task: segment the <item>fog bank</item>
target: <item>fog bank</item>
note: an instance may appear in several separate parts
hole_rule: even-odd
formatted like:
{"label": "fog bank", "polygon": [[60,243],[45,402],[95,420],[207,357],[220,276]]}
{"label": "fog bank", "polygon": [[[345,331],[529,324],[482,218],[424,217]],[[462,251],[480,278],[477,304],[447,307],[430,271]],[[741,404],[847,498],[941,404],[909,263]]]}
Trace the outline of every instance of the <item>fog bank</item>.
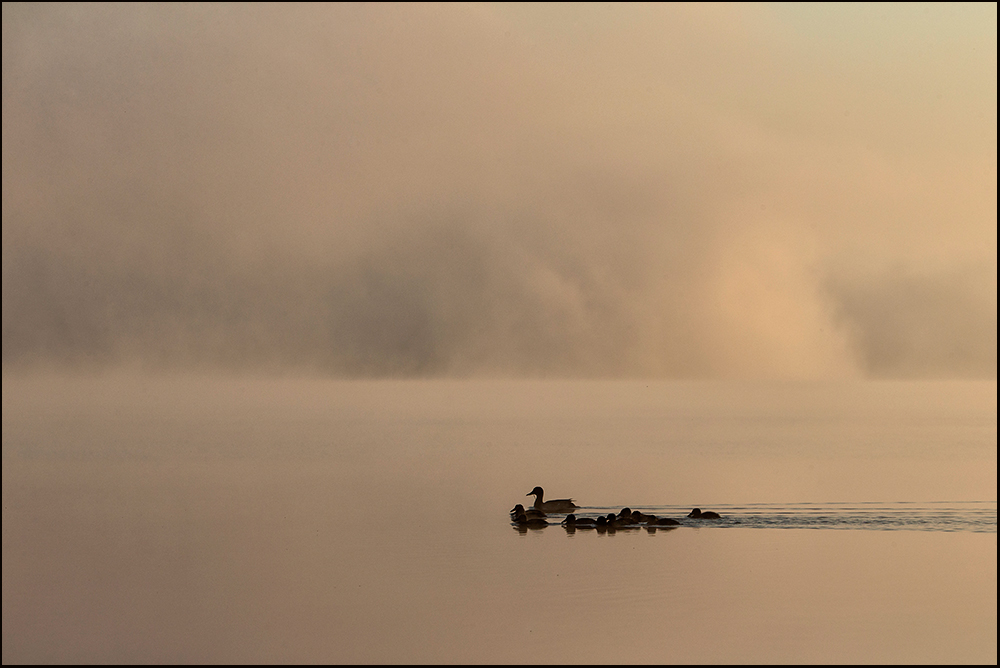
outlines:
{"label": "fog bank", "polygon": [[3,5],[3,369],[128,366],[306,371],[339,376],[996,377],[996,5],[811,6],[757,5]]}

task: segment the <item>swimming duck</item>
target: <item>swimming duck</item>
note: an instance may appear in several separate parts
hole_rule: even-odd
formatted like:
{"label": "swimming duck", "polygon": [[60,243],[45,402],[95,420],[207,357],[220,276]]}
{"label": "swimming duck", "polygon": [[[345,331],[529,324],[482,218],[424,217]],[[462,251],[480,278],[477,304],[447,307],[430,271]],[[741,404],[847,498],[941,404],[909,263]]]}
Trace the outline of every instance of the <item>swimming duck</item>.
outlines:
{"label": "swimming duck", "polygon": [[671,518],[659,518],[655,516],[649,515],[644,523],[648,526],[676,526],[681,524],[678,520]]}
{"label": "swimming duck", "polygon": [[721,519],[721,516],[717,513],[713,511],[703,511],[699,508],[694,508],[686,517],[697,519]]}
{"label": "swimming duck", "polygon": [[534,508],[528,509],[526,510],[522,504],[516,504],[514,508],[510,512],[512,518],[518,514],[524,514],[529,519],[544,518],[548,516],[543,512]]}
{"label": "swimming duck", "polygon": [[630,512],[627,517],[615,515],[614,513],[608,513],[606,517],[607,527],[610,529],[629,529],[638,528],[638,525],[632,520]]}
{"label": "swimming duck", "polygon": [[632,511],[632,519],[638,523],[647,523],[651,519],[656,519],[655,515],[646,514],[636,510]]}
{"label": "swimming duck", "polygon": [[563,499],[544,501],[543,499],[544,491],[540,486],[536,486],[532,491],[525,495],[528,496],[534,495],[536,497],[533,505],[536,510],[547,512],[562,513],[569,513],[578,508],[572,499]]}
{"label": "swimming duck", "polygon": [[515,515],[512,519],[513,523],[521,527],[534,528],[539,527],[548,526],[549,522],[543,518],[528,518],[524,512]]}
{"label": "swimming duck", "polygon": [[596,524],[596,519],[584,517],[577,518],[575,514],[568,514],[562,524],[568,528],[572,527],[587,528],[593,528]]}
{"label": "swimming duck", "polygon": [[633,512],[630,508],[626,507],[620,511],[615,520],[620,526],[629,525],[637,523],[633,517]]}

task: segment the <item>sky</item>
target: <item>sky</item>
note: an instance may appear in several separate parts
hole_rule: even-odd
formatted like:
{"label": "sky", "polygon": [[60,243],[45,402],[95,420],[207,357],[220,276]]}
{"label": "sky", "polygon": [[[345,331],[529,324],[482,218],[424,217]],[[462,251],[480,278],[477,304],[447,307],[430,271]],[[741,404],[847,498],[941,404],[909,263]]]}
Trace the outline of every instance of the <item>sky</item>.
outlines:
{"label": "sky", "polygon": [[2,358],[4,370],[121,368],[240,370],[347,377],[996,378],[997,351],[997,11],[995,3],[554,4],[3,4]]}

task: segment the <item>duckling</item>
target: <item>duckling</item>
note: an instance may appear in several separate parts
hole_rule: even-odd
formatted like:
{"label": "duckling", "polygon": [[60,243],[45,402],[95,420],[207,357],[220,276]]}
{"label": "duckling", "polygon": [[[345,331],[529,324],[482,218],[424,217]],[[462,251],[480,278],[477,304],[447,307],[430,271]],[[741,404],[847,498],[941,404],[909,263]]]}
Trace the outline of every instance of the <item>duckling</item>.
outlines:
{"label": "duckling", "polygon": [[638,523],[647,523],[651,518],[656,519],[656,515],[651,515],[640,512],[641,511],[634,510],[632,513],[632,519]]}
{"label": "duckling", "polygon": [[532,491],[525,495],[528,496],[534,495],[536,497],[533,505],[536,510],[547,512],[560,513],[569,513],[580,507],[574,503],[572,499],[561,499],[545,501],[543,499],[544,491],[540,486],[536,486]]}
{"label": "duckling", "polygon": [[520,513],[525,514],[528,519],[544,518],[548,516],[543,512],[534,508],[528,509],[526,510],[522,504],[517,504],[510,512],[511,516],[513,517]]}
{"label": "duckling", "polygon": [[577,518],[575,514],[569,514],[562,523],[562,524],[568,528],[594,528],[596,525],[596,519],[584,517]]}
{"label": "duckling", "polygon": [[548,526],[549,522],[543,518],[529,518],[523,512],[515,515],[512,519],[512,523],[520,527],[535,528]]}
{"label": "duckling", "polygon": [[619,512],[616,518],[617,525],[624,526],[631,525],[636,523],[633,517],[633,512],[630,508],[626,507]]}
{"label": "duckling", "polygon": [[713,511],[703,511],[699,508],[694,508],[686,517],[697,519],[721,519],[721,516],[717,513]]}
{"label": "duckling", "polygon": [[671,518],[659,518],[649,514],[645,523],[648,526],[677,526],[681,524],[678,520]]}
{"label": "duckling", "polygon": [[632,522],[631,516],[625,519],[612,513],[608,513],[605,518],[607,527],[610,530],[621,530],[637,528],[639,526]]}

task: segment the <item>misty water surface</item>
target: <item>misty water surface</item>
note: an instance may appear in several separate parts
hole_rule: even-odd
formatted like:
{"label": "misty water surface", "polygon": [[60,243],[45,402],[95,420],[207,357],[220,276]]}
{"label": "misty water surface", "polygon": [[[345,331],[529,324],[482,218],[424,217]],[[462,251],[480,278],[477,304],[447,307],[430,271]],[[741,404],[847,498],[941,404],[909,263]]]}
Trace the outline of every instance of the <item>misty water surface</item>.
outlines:
{"label": "misty water surface", "polygon": [[[3,395],[4,661],[629,662],[823,661],[990,662],[996,655],[996,383],[786,383],[511,381],[353,381],[121,375],[102,378],[5,378]],[[723,512],[720,525],[690,523],[671,531],[568,532],[557,525],[522,532],[511,525],[507,511],[538,483],[553,496],[573,496],[589,515],[631,507],[678,518],[695,505]]]}

